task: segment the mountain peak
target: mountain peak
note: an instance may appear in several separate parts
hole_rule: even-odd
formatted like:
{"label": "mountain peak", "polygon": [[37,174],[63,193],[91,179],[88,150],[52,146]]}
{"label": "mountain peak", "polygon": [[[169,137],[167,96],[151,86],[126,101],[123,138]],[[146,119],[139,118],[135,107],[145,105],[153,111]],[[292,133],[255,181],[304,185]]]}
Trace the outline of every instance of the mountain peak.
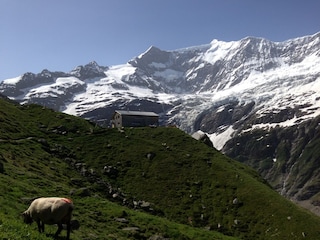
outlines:
{"label": "mountain peak", "polygon": [[100,77],[104,77],[105,75],[104,71],[105,71],[109,68],[107,67],[103,67],[99,65],[98,64],[97,62],[93,61],[92,61],[87,64],[83,66],[83,65],[78,66],[70,72],[70,74],[77,77],[82,80],[88,79],[89,78]]}
{"label": "mountain peak", "polygon": [[147,54],[155,54],[161,52],[162,52],[162,50],[152,45],[152,46],[149,47],[144,53],[139,56],[139,57]]}
{"label": "mountain peak", "polygon": [[146,66],[153,63],[153,62],[158,63],[164,63],[169,61],[170,55],[172,53],[165,51],[164,51],[154,46],[150,46],[146,51],[130,61],[129,62],[132,66],[145,68],[145,66]]}
{"label": "mountain peak", "polygon": [[154,46],[150,46],[145,52],[139,55],[136,59],[144,59],[153,58],[151,57],[162,55],[164,53],[166,53],[166,51],[164,51]]}

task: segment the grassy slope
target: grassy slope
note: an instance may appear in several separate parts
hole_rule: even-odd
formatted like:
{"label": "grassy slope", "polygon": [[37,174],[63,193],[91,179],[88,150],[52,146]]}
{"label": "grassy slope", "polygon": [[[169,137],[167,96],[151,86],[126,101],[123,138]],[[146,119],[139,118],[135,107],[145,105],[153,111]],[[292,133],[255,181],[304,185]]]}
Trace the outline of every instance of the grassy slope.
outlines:
{"label": "grassy slope", "polygon": [[[16,216],[27,207],[27,198],[38,196],[67,196],[71,190],[86,186],[93,193],[89,197],[71,196],[76,203],[75,218],[81,222],[81,228],[72,234],[73,239],[144,239],[158,233],[173,239],[229,239],[213,231],[203,230],[205,227],[245,239],[302,239],[304,234],[310,239],[316,239],[319,235],[319,218],[294,205],[277,194],[251,169],[222,155],[218,152],[197,141],[175,128],[149,128],[125,129],[122,133],[114,129],[98,129],[86,121],[36,106],[17,107],[0,99],[0,161],[4,164],[5,174],[0,174],[0,202],[1,206],[0,221],[0,237],[15,239],[47,239],[46,235],[38,235],[35,225],[26,227]],[[107,200],[108,195],[105,190],[95,184],[90,183],[71,167],[67,164],[66,158],[79,162],[86,163],[87,167],[94,169],[98,178],[120,188],[128,197],[147,201],[166,218],[162,218],[131,210]],[[101,171],[106,164],[116,167],[120,174],[115,178],[110,178]],[[130,223],[124,224],[113,219],[122,216],[124,210]],[[139,232],[122,231],[124,226],[136,226],[140,228]],[[47,231],[52,234],[56,228],[50,227]],[[148,153],[153,153],[153,159],[146,158]],[[234,198],[238,198],[238,204],[233,203]],[[80,179],[77,184],[72,179]]]}
{"label": "grassy slope", "polygon": [[[68,155],[68,150],[64,149],[62,143],[68,142],[72,143],[74,138],[90,134],[95,127],[86,121],[48,110],[37,106],[17,107],[0,99],[0,161],[4,166],[4,173],[0,173],[0,239],[51,239],[56,230],[56,226],[46,226],[46,234],[38,234],[36,224],[30,226],[23,224],[19,214],[28,207],[31,198],[42,196],[68,196],[71,190],[92,185],[81,177],[78,172],[71,168],[63,159]],[[124,207],[99,196],[104,194],[93,191],[92,196],[82,197],[77,195],[71,196],[75,204],[74,219],[80,221],[81,226],[79,230],[75,231],[71,234],[72,239],[145,239],[156,234],[175,239],[235,239],[218,233],[181,224]],[[125,211],[128,223],[116,222],[115,218],[122,217]],[[138,227],[141,231],[123,231],[124,227]],[[80,183],[74,184],[72,179],[81,179]],[[63,133],[65,129],[69,130],[67,136]],[[64,230],[61,236],[65,236]]]}
{"label": "grassy slope", "polygon": [[[195,141],[178,129],[170,128],[160,128],[154,129],[141,128],[137,129],[126,129],[122,132],[111,130],[95,134],[93,140],[89,141],[92,136],[86,136],[77,143],[81,150],[76,157],[85,161],[87,165],[95,169],[101,169],[105,164],[117,166],[121,173],[114,182],[127,193],[140,199],[145,199],[154,203],[155,207],[163,210],[167,218],[183,223],[188,223],[188,217],[192,218],[194,226],[209,226],[226,234],[235,235],[245,239],[268,239],[272,237],[276,239],[302,239],[303,233],[315,236],[319,234],[317,226],[319,219],[281,197],[262,181],[254,171],[243,165],[227,158],[216,151],[199,142]],[[151,161],[145,156],[151,151],[155,156]],[[235,198],[239,199],[239,205],[232,204]],[[306,225],[306,219],[311,221]]]}

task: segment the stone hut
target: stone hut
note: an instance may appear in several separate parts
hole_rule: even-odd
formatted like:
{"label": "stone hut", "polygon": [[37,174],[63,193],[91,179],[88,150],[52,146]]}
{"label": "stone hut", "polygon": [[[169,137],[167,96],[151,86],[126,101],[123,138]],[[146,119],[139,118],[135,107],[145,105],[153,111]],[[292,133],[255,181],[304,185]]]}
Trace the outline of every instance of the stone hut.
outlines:
{"label": "stone hut", "polygon": [[154,126],[158,126],[159,124],[159,115],[153,112],[136,111],[116,110],[113,115],[111,123],[112,123],[112,127],[116,128],[127,127],[135,127]]}

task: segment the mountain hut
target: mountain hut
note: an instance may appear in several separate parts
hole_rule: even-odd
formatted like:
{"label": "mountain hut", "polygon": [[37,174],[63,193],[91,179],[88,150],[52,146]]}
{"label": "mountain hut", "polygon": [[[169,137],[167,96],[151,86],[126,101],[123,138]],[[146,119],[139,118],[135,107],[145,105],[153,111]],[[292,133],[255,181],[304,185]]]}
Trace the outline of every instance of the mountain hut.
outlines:
{"label": "mountain hut", "polygon": [[159,124],[159,115],[153,112],[134,111],[116,110],[113,115],[112,120],[112,127],[116,128],[125,127],[135,127],[154,126],[158,126]]}

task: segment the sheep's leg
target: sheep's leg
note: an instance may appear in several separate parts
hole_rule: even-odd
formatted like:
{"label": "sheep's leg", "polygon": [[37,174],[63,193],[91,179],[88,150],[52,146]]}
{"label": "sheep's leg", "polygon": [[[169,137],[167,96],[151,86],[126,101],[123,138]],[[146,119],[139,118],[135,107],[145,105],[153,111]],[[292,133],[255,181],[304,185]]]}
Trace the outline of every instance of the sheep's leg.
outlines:
{"label": "sheep's leg", "polygon": [[70,222],[67,222],[67,240],[71,239],[70,238],[71,224]]}
{"label": "sheep's leg", "polygon": [[42,232],[44,232],[45,225],[44,222],[40,221]]}
{"label": "sheep's leg", "polygon": [[38,230],[41,234],[42,230],[41,222],[38,218],[36,221],[37,222]]}
{"label": "sheep's leg", "polygon": [[58,224],[58,229],[54,236],[55,237],[57,237],[61,232],[63,228],[62,223],[58,223],[57,226]]}

